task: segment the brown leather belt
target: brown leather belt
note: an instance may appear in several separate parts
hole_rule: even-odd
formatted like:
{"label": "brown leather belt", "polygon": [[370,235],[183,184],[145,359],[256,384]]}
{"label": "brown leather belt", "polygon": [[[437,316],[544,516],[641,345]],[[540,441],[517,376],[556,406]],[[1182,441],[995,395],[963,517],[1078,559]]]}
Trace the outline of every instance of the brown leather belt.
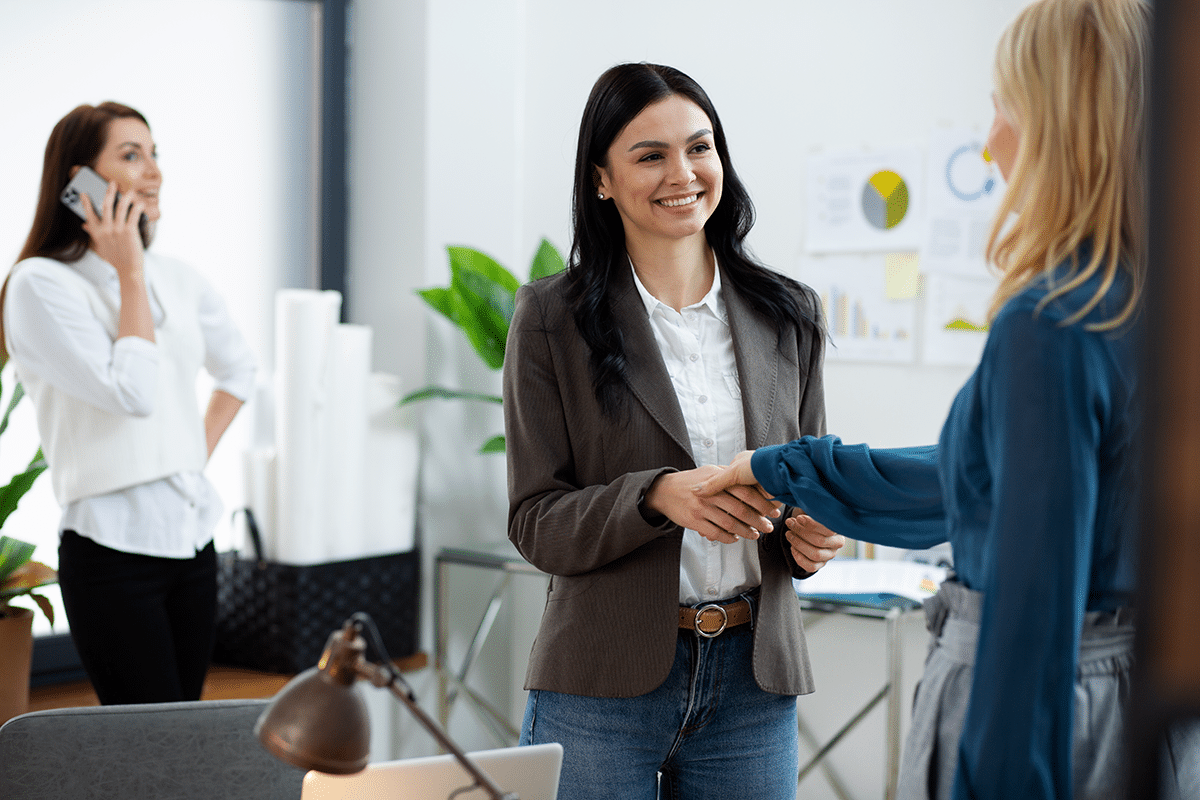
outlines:
{"label": "brown leather belt", "polygon": [[698,635],[707,638],[716,637],[729,628],[736,627],[750,622],[752,618],[750,601],[744,598],[725,604],[710,604],[695,608],[683,606],[679,607],[679,625],[680,629],[695,630]]}

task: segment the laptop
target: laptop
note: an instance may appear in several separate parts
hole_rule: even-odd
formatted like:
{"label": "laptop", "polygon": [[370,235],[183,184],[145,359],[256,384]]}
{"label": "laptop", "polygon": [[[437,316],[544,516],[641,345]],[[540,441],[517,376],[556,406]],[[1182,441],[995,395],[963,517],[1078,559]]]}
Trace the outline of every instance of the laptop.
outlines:
{"label": "laptop", "polygon": [[[481,788],[462,791],[474,781],[451,754],[437,756],[373,763],[360,773],[349,775],[330,775],[313,771],[308,772],[303,780],[301,800],[358,800],[380,798],[402,798],[412,800],[487,800],[488,794]],[[563,750],[559,743],[551,743],[468,753],[471,760],[505,792],[516,792],[522,800],[556,800]]]}

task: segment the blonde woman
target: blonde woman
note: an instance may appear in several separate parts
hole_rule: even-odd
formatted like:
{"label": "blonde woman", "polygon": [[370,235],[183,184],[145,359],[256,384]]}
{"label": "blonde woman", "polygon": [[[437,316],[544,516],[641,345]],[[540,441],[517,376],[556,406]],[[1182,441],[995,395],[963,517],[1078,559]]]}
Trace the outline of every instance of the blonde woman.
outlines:
{"label": "blonde woman", "polygon": [[1134,497],[1137,478],[1135,450],[1140,437],[1138,323],[1144,273],[1144,89],[1148,59],[1149,7],[1137,0],[1044,0],[1026,8],[1001,37],[995,63],[995,120],[987,143],[1009,185],[989,241],[988,256],[1003,275],[990,312],[990,332],[979,366],[954,400],[937,446],[882,451],[813,437],[741,454],[725,474],[698,487],[701,495],[735,483],[754,483],[846,536],[917,549],[950,540],[957,573],[926,606],[934,643],[918,692],[900,780],[902,798],[1108,798],[1124,796],[1123,726],[1133,647],[1132,603],[1137,543]]}

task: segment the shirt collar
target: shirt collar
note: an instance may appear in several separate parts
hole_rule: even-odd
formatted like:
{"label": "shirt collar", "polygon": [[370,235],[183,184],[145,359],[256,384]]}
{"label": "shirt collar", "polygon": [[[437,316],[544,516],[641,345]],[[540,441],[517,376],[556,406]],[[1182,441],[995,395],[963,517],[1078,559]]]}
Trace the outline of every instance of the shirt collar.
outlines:
{"label": "shirt collar", "polygon": [[[693,309],[708,308],[720,321],[727,322],[724,303],[721,291],[721,270],[714,254],[714,276],[711,288],[700,301],[687,307]],[[629,261],[630,269],[633,276],[633,282],[650,317],[659,306],[665,309],[671,308],[652,295],[641,281],[633,267],[631,259]]]}

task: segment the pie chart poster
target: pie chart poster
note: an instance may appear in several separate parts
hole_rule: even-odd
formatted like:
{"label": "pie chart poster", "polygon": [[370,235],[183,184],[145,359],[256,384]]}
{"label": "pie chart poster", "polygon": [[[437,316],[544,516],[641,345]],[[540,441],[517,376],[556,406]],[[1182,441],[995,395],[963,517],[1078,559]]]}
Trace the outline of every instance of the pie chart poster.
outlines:
{"label": "pie chart poster", "polygon": [[869,152],[851,152],[811,155],[808,161],[806,250],[811,253],[834,252],[917,251],[922,243],[924,216],[917,182],[924,175],[922,153],[919,148]]}

